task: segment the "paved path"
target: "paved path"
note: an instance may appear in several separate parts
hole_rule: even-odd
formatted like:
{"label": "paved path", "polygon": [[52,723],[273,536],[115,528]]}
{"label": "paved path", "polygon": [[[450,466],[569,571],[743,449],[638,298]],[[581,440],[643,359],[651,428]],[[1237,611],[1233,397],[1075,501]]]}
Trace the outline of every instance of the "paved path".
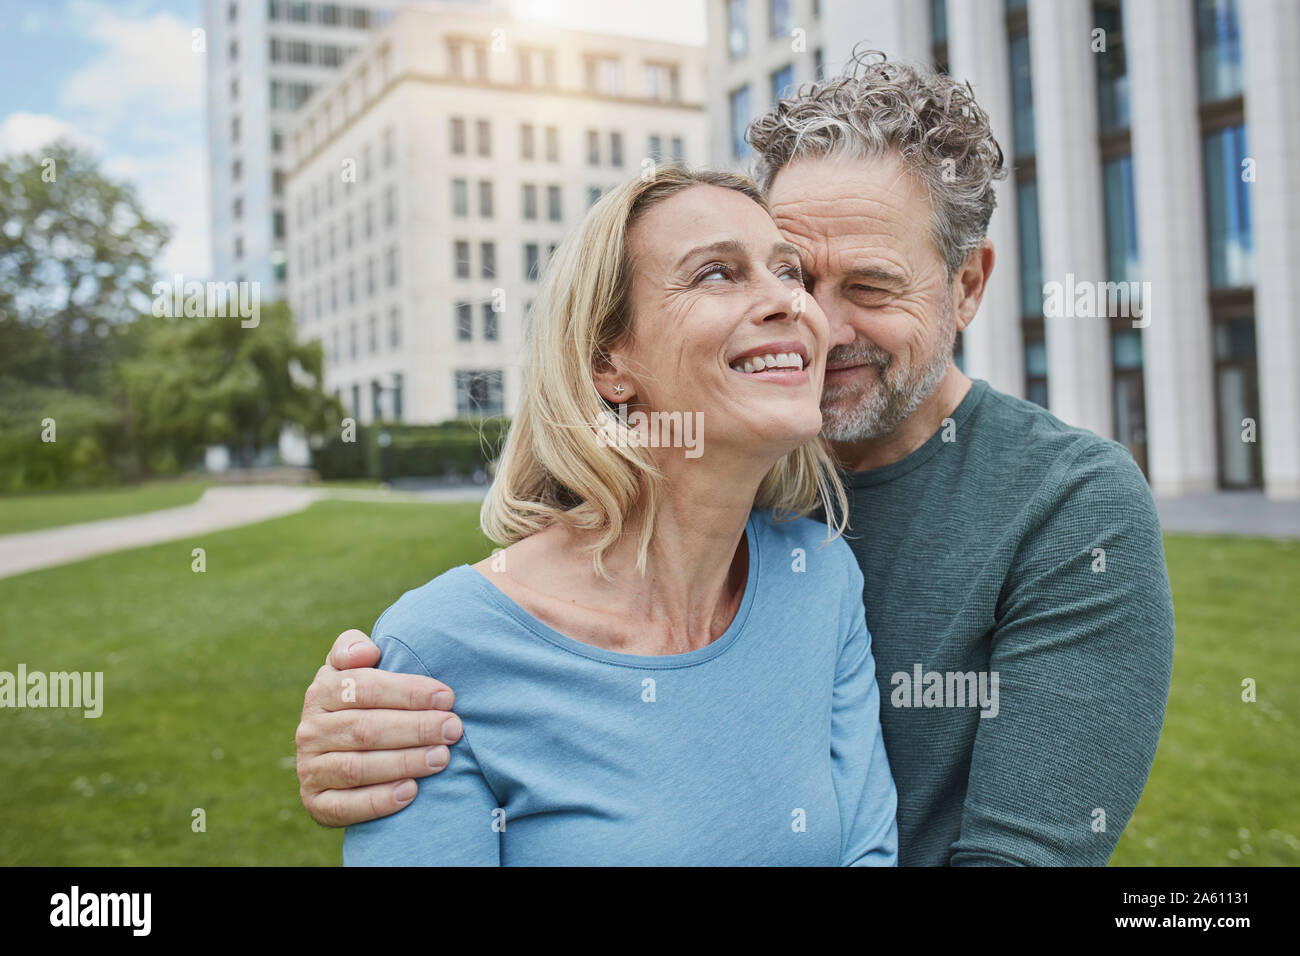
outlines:
{"label": "paved path", "polygon": [[472,501],[483,499],[485,486],[444,487],[405,491],[328,488],[306,486],[244,485],[209,487],[195,504],[127,516],[11,535],[0,536],[0,578],[84,559],[123,549],[134,548],[259,522],[301,511],[316,501],[328,498],[382,503]]}
{"label": "paved path", "polygon": [[1188,533],[1259,536],[1281,538],[1300,538],[1300,501],[1277,501],[1267,499],[1262,492],[1220,492],[1215,494],[1183,497],[1174,499],[1157,499],[1157,506],[1163,530],[1168,533]]}

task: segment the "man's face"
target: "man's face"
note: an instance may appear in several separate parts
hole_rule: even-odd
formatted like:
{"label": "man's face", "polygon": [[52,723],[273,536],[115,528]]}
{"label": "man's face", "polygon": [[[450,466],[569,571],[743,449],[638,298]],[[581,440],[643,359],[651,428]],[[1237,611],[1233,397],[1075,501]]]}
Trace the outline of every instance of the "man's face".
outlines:
{"label": "man's face", "polygon": [[806,285],[830,321],[831,341],[822,399],[823,435],[831,441],[849,442],[889,435],[937,388],[950,366],[957,325],[950,283],[930,229],[930,204],[923,185],[893,156],[876,159],[830,158],[799,160],[783,169],[773,182],[768,196],[778,228],[800,250]]}

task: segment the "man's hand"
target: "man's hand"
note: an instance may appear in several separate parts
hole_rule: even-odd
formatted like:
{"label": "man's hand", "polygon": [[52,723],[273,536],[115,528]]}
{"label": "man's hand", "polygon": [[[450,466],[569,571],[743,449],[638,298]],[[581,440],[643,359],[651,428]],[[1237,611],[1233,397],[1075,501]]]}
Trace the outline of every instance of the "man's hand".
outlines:
{"label": "man's hand", "polygon": [[461,738],[462,721],[451,712],[455,696],[448,686],[428,677],[373,669],[380,659],[380,649],[360,630],[342,632],[306,693],[301,720],[296,732],[297,762],[301,800],[312,817],[323,826],[345,826],[390,815],[408,805],[417,792],[415,778],[437,773],[447,765],[450,755],[448,745]]}

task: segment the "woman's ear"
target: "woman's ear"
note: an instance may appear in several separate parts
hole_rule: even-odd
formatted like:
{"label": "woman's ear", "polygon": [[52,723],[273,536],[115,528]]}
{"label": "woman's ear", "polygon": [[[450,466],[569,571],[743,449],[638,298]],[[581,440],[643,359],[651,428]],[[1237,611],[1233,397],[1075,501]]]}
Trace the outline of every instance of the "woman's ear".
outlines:
{"label": "woman's ear", "polygon": [[608,401],[618,404],[631,402],[635,396],[636,390],[620,354],[616,352],[598,355],[593,365],[593,380],[599,394]]}

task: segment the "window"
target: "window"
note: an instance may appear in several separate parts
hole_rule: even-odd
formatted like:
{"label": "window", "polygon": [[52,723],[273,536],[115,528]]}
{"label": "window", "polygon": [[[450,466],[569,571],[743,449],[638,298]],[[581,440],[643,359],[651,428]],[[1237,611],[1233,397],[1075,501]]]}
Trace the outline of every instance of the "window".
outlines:
{"label": "window", "polygon": [[464,78],[464,66],[462,52],[462,45],[459,40],[449,39],[447,42],[447,51],[448,71],[451,76],[458,78]]}
{"label": "window", "polygon": [[599,133],[595,130],[588,130],[586,134],[587,142],[587,161],[589,165],[596,166],[600,165],[600,154]]}
{"label": "window", "polygon": [[1206,135],[1203,142],[1207,205],[1207,231],[1210,272],[1211,289],[1251,286],[1254,282],[1254,263],[1249,186],[1242,178],[1243,162],[1249,154],[1245,126],[1237,125]]}
{"label": "window", "polygon": [[559,140],[558,127],[554,126],[548,126],[545,131],[546,141],[546,160],[550,162],[559,162]]}
{"label": "window", "polygon": [[305,23],[310,21],[310,5],[306,2],[300,2],[300,0],[292,0],[287,5],[288,11],[288,15],[287,19],[292,22],[298,22]]}
{"label": "window", "polygon": [[1009,43],[1009,54],[1011,69],[1011,84],[1013,117],[1013,154],[1018,157],[1033,155],[1035,151],[1034,140],[1035,132],[1030,65],[1029,43],[1027,33],[1012,37]]}
{"label": "window", "polygon": [[321,24],[329,26],[336,26],[340,24],[341,20],[339,6],[336,4],[318,4],[318,19]]}
{"label": "window", "polygon": [[337,313],[338,309],[338,276],[331,276],[329,284],[330,292],[330,309],[331,313]]}
{"label": "window", "polygon": [[285,238],[286,231],[285,228],[285,214],[281,211],[277,210],[272,212],[272,230],[273,238],[277,240],[281,240]]}
{"label": "window", "polygon": [[242,168],[242,162],[239,158],[232,161],[231,168],[231,177],[233,181],[237,181],[241,178]]}
{"label": "window", "polygon": [[1018,250],[1020,262],[1022,312],[1026,315],[1041,315],[1043,299],[1043,279],[1040,246],[1036,183],[1033,179],[1017,183]]}
{"label": "window", "polygon": [[451,183],[452,191],[452,210],[454,216],[462,218],[468,216],[468,185],[465,179],[453,179]]}
{"label": "window", "polygon": [[[401,346],[401,331],[400,310],[396,307],[391,310],[389,318],[389,347],[395,349]],[[400,418],[400,385],[396,385],[395,390],[395,418]],[[400,380],[400,376],[395,376],[395,380]]]}
{"label": "window", "polygon": [[535,243],[527,243],[524,248],[525,256],[525,267],[524,271],[526,281],[536,281],[538,277],[540,268],[539,255],[539,245]]}
{"label": "window", "polygon": [[328,234],[328,252],[329,260],[332,261],[335,259],[337,250],[337,229],[335,225],[330,224]]}
{"label": "window", "polygon": [[231,118],[231,132],[230,137],[232,142],[238,142],[240,138],[240,118],[237,116]]}
{"label": "window", "polygon": [[375,296],[377,286],[377,260],[372,255],[367,262],[367,298]]}
{"label": "window", "polygon": [[450,131],[451,151],[453,155],[464,155],[466,151],[466,135],[465,120],[460,117],[452,117],[450,121]]}
{"label": "window", "polygon": [[673,137],[671,141],[672,157],[673,161],[677,163],[683,163],[685,160],[683,139],[680,137]]}
{"label": "window", "polygon": [[522,215],[525,220],[536,220],[538,215],[536,186],[533,184],[523,184],[522,188],[523,198],[522,208],[523,210]]}
{"label": "window", "polygon": [[483,339],[486,341],[498,341],[498,315],[493,307],[493,303],[489,301],[482,304],[483,329]]}
{"label": "window", "polygon": [[1126,68],[1125,49],[1119,0],[1100,0],[1094,4],[1094,22],[1096,27],[1105,30],[1106,50],[1098,54],[1098,84],[1099,127],[1102,132],[1126,128],[1130,123],[1128,79]]}
{"label": "window", "polygon": [[472,341],[472,305],[467,302],[457,302],[456,307],[456,336],[458,341]]}
{"label": "window", "polygon": [[374,231],[374,205],[373,200],[367,200],[364,206],[364,230],[366,238],[372,238]]}
{"label": "window", "polygon": [[727,0],[728,30],[728,47],[731,57],[736,58],[747,55],[749,48],[749,37],[747,17],[747,0]]}
{"label": "window", "polygon": [[770,33],[772,37],[787,37],[791,34],[792,25],[791,4],[790,0],[769,0],[769,11]]}
{"label": "window", "polygon": [[234,251],[234,257],[237,259],[242,259],[244,252],[244,246],[242,236],[236,236],[233,243]]}
{"label": "window", "polygon": [[770,74],[770,87],[771,101],[774,103],[781,98],[789,96],[793,90],[795,83],[794,70],[792,65],[788,64]]}
{"label": "window", "polygon": [[814,51],[814,80],[821,81],[825,79],[825,64],[824,49],[818,46]]}
{"label": "window", "polygon": [[662,156],[662,140],[660,136],[656,134],[651,134],[648,138],[648,155],[654,160],[658,161]]}
{"label": "window", "polygon": [[396,224],[398,216],[397,189],[396,185],[390,185],[385,191],[385,223],[386,227],[392,227]]}
{"label": "window", "polygon": [[347,275],[347,300],[349,305],[356,305],[356,275],[355,268],[349,267]]}
{"label": "window", "polygon": [[482,218],[493,218],[493,194],[492,181],[484,180],[479,182],[478,186],[479,198],[479,213]]}
{"label": "window", "polygon": [[748,86],[743,86],[730,93],[730,113],[731,147],[733,158],[739,159],[746,157],[749,153],[749,145],[746,140],[746,132],[750,119],[750,92]]}
{"label": "window", "polygon": [[349,354],[351,359],[355,360],[358,356],[358,330],[357,323],[354,321],[349,324]]}
{"label": "window", "polygon": [[1196,7],[1198,58],[1198,87],[1201,101],[1206,102],[1233,98],[1242,92],[1241,49],[1236,0],[1197,0]]}
{"label": "window", "polygon": [[285,181],[284,171],[275,168],[272,172],[272,195],[276,197],[283,197],[284,193]]}
{"label": "window", "polygon": [[323,44],[319,48],[320,61],[321,65],[332,68],[336,68],[341,65],[343,57],[342,49],[338,46],[333,44]]}
{"label": "window", "polygon": [[271,152],[279,154],[283,149],[283,142],[284,140],[282,131],[278,128],[272,128],[271,133]]}
{"label": "window", "polygon": [[232,101],[238,99],[239,91],[239,77],[232,77],[230,83],[230,98]]}
{"label": "window", "polygon": [[532,160],[534,157],[534,128],[532,124],[528,123],[522,123],[520,130],[521,158],[525,160]]}
{"label": "window", "polygon": [[228,52],[229,60],[233,62],[238,59],[238,40],[232,38],[229,43]]}
{"label": "window", "polygon": [[613,96],[620,94],[622,90],[621,75],[621,65],[617,57],[589,55],[584,58],[586,90],[591,93]]}
{"label": "window", "polygon": [[371,355],[377,353],[379,337],[378,334],[378,317],[372,314],[368,320],[368,349]]}
{"label": "window", "polygon": [[[394,373],[392,377],[393,379],[393,384],[391,388],[392,400],[392,420],[401,422],[403,410],[402,404],[403,390],[403,376],[399,373]],[[396,323],[398,317],[395,310],[393,317],[394,323]]]}
{"label": "window", "polygon": [[676,102],[680,100],[679,77],[679,70],[675,64],[666,64],[648,63],[645,67],[646,95],[649,99],[661,101]]}
{"label": "window", "polygon": [[1048,407],[1047,362],[1045,340],[1040,335],[1033,338],[1026,338],[1024,345],[1026,380],[1026,397],[1044,408]]}
{"label": "window", "polygon": [[350,211],[346,214],[345,221],[345,249],[352,250],[354,243],[354,214]]}
{"label": "window", "polygon": [[610,135],[610,164],[615,167],[621,167],[623,164],[623,140],[621,132],[613,131]]}
{"label": "window", "polygon": [[238,6],[236,0],[232,0],[228,4],[227,10],[228,20],[231,22],[235,22],[237,18],[237,14]]}
{"label": "window", "polygon": [[589,208],[595,205],[601,199],[601,189],[597,186],[590,186],[587,195]]}
{"label": "window", "polygon": [[470,250],[470,242],[463,240],[455,240],[454,247],[455,278],[468,279],[471,273]]}
{"label": "window", "polygon": [[476,124],[476,131],[477,151],[479,156],[486,157],[491,156],[491,131],[490,122],[485,119],[479,119]]}
{"label": "window", "polygon": [[547,197],[548,219],[553,222],[558,222],[562,221],[562,198],[561,187],[558,185],[549,185],[547,188]]}
{"label": "window", "polygon": [[480,273],[482,278],[492,279],[496,277],[496,268],[495,243],[491,241],[484,241],[480,243],[480,258],[481,266]]}
{"label": "window", "polygon": [[384,168],[388,168],[393,165],[395,158],[395,130],[391,125],[384,129],[382,142],[383,156],[382,160]]}
{"label": "window", "polygon": [[396,246],[392,246],[387,250],[386,257],[386,282],[389,287],[393,287],[397,285],[398,281],[398,258]]}
{"label": "window", "polygon": [[457,415],[461,417],[486,416],[500,416],[504,414],[502,372],[498,370],[475,371],[457,370],[455,382],[457,406]]}
{"label": "window", "polygon": [[1103,184],[1107,256],[1107,278],[1111,281],[1138,281],[1138,242],[1132,156],[1125,155],[1103,164]]}
{"label": "window", "polygon": [[242,197],[236,197],[232,203],[232,218],[238,220],[242,218],[243,204]]}

